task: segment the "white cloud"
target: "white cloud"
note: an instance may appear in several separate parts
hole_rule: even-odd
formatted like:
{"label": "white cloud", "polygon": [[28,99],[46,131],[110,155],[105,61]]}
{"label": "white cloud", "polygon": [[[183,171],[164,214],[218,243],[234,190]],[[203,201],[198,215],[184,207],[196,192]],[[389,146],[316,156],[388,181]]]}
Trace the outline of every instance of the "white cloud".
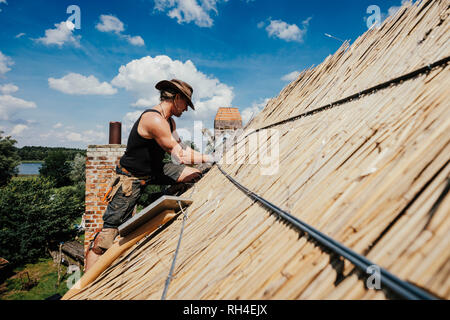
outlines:
{"label": "white cloud", "polygon": [[76,95],[112,95],[116,93],[117,89],[113,88],[110,84],[106,82],[100,83],[98,79],[95,76],[91,75],[87,77],[76,73],[70,73],[65,76],[59,79],[51,78],[48,79],[49,86],[53,89],[67,94]]}
{"label": "white cloud", "polygon": [[87,144],[91,143],[102,144],[106,143],[106,133],[102,131],[86,130],[81,132],[69,131],[68,130],[61,132],[62,131],[57,132],[57,131],[52,130],[45,133],[40,134],[41,139],[53,138],[54,139],[61,142],[79,142]]}
{"label": "white cloud", "polygon": [[401,7],[402,6],[406,4],[406,3],[410,3],[412,1],[408,0],[402,0],[401,2],[401,6],[393,6],[388,9],[388,16],[392,16],[396,14]]}
{"label": "white cloud", "polygon": [[6,0],[0,0],[0,3],[8,4]]}
{"label": "white cloud", "polygon": [[52,127],[55,128],[60,128],[64,125],[63,124],[59,122],[57,123]]}
{"label": "white cloud", "polygon": [[112,15],[101,15],[100,18],[101,22],[96,25],[97,30],[104,32],[114,32],[120,37],[127,40],[131,44],[137,46],[144,46],[145,42],[141,36],[133,36],[122,33],[125,29],[122,21],[116,17]]}
{"label": "white cloud", "polygon": [[271,99],[267,98],[262,101],[258,102],[253,102],[252,106],[245,109],[241,112],[242,122],[243,120],[243,125],[247,124],[247,123],[251,118],[255,117],[258,113],[262,111],[263,109]]}
{"label": "white cloud", "polygon": [[16,86],[10,83],[9,84],[1,85],[0,86],[0,93],[5,94],[10,94],[18,91],[19,88]]}
{"label": "white cloud", "polygon": [[388,11],[388,16],[392,16],[395,15],[400,8],[400,6],[393,6],[389,8]]}
{"label": "white cloud", "polygon": [[0,76],[11,70],[11,68],[8,68],[14,64],[13,60],[9,57],[5,55],[0,51]]}
{"label": "white cloud", "polygon": [[27,34],[24,33],[20,33],[16,35],[15,38],[19,38]]}
{"label": "white cloud", "polygon": [[45,37],[39,38],[35,40],[46,45],[56,45],[60,47],[66,43],[72,43],[75,47],[80,47],[79,40],[82,36],[74,36],[73,33],[75,26],[72,22],[68,21],[63,21],[60,23],[55,24],[56,29],[47,29],[45,32]]}
{"label": "white cloud", "polygon": [[0,95],[0,120],[9,120],[13,114],[14,115],[18,110],[25,109],[36,108],[36,104],[34,102],[28,101],[8,95]]}
{"label": "white cloud", "polygon": [[286,81],[291,81],[289,82],[296,80],[300,74],[300,72],[298,71],[294,71],[290,73],[285,75],[281,78],[281,80]]}
{"label": "white cloud", "polygon": [[122,120],[123,127],[122,125],[122,127],[126,137],[128,137],[130,131],[134,124],[134,123],[139,117],[142,112],[143,111],[133,111],[135,112],[130,112],[126,113]]}
{"label": "white cloud", "polygon": [[17,125],[13,127],[12,131],[10,133],[11,136],[20,136],[23,131],[29,128],[27,126],[23,124],[17,124]]}
{"label": "white cloud", "polygon": [[127,40],[133,45],[138,46],[144,46],[145,44],[144,40],[139,36],[133,36],[135,37],[130,36],[126,36]]}
{"label": "white cloud", "polygon": [[112,15],[101,15],[100,18],[101,22],[96,25],[96,29],[103,32],[111,32],[120,33],[125,30],[124,29],[124,25],[122,21],[121,21],[116,17]]}
{"label": "white cloud", "polygon": [[[213,21],[210,15],[213,11],[216,15],[218,14],[217,3],[222,2],[221,0],[155,0],[155,9],[161,12],[165,12],[167,10],[171,10],[166,14],[171,18],[176,19],[178,24],[194,22],[198,27],[212,27]],[[223,0],[224,3],[229,0]]]}
{"label": "white cloud", "polygon": [[300,28],[295,24],[290,25],[282,20],[270,20],[270,24],[266,28],[267,34],[268,32],[269,37],[276,37],[283,40],[290,42],[290,41],[302,43],[303,39],[307,32],[309,24],[309,22],[312,18],[311,16],[302,22],[302,28]]}
{"label": "white cloud", "polygon": [[150,107],[156,104],[158,104],[159,98],[156,96],[153,97],[153,98],[149,100],[147,99],[141,98],[136,101],[136,102],[131,104],[131,106],[135,107],[140,108]]}
{"label": "white cloud", "polygon": [[135,94],[137,100],[133,105],[137,107],[148,107],[153,106],[159,103],[159,92],[154,87],[159,80],[176,78],[185,81],[191,85],[194,89],[193,100],[196,110],[195,112],[188,112],[188,115],[192,115],[196,120],[204,120],[211,119],[215,114],[219,107],[230,107],[234,96],[232,88],[222,83],[216,78],[206,75],[198,70],[190,59],[185,62],[177,60],[173,60],[169,57],[164,55],[153,57],[147,56],[137,60],[133,60],[126,65],[120,67],[118,75],[111,82],[114,86],[123,88]]}
{"label": "white cloud", "polygon": [[67,134],[67,139],[70,141],[82,141],[83,139],[82,135],[80,133],[70,132],[71,133]]}

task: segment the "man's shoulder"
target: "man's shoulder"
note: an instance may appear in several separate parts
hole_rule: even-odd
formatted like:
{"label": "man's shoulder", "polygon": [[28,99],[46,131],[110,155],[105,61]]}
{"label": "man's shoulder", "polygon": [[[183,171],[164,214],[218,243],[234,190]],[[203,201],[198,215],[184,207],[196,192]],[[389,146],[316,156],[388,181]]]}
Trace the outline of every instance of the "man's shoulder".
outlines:
{"label": "man's shoulder", "polygon": [[169,127],[169,125],[167,121],[159,114],[155,112],[148,112],[144,113],[141,119],[141,124],[142,126],[145,130],[153,135],[155,133],[159,133],[162,131],[166,131]]}
{"label": "man's shoulder", "polygon": [[156,124],[163,123],[163,117],[157,112],[146,112],[142,114],[141,119],[143,122],[148,123],[152,123]]}

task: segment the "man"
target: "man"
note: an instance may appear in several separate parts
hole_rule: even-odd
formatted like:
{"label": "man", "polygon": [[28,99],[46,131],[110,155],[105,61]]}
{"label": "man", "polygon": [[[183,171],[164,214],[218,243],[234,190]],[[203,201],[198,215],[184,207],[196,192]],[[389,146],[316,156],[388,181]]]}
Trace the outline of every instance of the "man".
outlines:
{"label": "man", "polygon": [[[117,228],[131,217],[136,203],[140,196],[143,189],[147,184],[165,185],[173,185],[172,192],[187,184],[196,182],[201,176],[201,172],[197,169],[184,164],[203,163],[214,163],[214,156],[202,154],[188,147],[183,146],[176,132],[176,126],[171,116],[179,117],[190,107],[195,110],[191,99],[193,91],[192,87],[184,81],[174,79],[170,81],[164,80],[156,84],[156,89],[160,90],[160,104],[143,112],[132,128],[128,139],[126,151],[120,160],[120,164],[116,167],[116,175],[112,181],[110,191],[105,198],[110,201],[103,216],[104,223],[102,231],[96,235],[89,249],[86,259],[86,272],[112,244],[118,233]],[[176,163],[171,162],[167,163],[162,162],[167,151]]]}

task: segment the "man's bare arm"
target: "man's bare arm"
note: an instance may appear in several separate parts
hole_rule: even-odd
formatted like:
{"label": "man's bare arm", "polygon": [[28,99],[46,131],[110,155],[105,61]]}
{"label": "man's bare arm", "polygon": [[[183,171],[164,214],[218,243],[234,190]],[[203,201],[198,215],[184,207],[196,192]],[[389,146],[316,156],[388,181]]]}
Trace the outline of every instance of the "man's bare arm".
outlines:
{"label": "man's bare arm", "polygon": [[184,150],[180,143],[175,138],[170,131],[170,127],[167,121],[160,117],[151,117],[146,120],[144,124],[143,129],[147,131],[165,151],[171,154],[175,159],[177,161],[183,164],[201,163],[210,161],[210,157],[195,151],[190,148],[187,148]]}

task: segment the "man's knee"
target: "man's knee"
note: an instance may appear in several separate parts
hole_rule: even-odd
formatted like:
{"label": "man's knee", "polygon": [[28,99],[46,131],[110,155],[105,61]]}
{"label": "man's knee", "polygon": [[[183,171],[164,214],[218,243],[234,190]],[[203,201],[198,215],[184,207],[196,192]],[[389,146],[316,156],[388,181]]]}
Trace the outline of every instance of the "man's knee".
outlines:
{"label": "man's knee", "polygon": [[198,169],[190,167],[185,167],[181,174],[177,180],[178,183],[189,182],[195,182],[201,178],[201,173]]}
{"label": "man's knee", "polygon": [[95,237],[91,246],[91,250],[97,255],[101,255],[112,246],[114,241],[118,234],[118,230],[114,228],[103,228]]}

